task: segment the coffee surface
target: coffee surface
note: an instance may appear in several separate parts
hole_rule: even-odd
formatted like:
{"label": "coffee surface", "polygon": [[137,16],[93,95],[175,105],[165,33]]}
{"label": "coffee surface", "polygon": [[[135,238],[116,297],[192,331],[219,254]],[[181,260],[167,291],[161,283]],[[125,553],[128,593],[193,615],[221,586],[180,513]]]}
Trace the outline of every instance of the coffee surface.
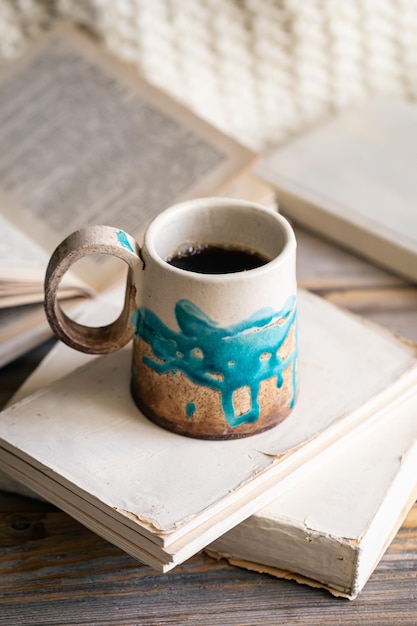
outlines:
{"label": "coffee surface", "polygon": [[205,274],[221,274],[241,272],[257,268],[268,263],[269,259],[255,251],[224,244],[190,244],[186,246],[166,259],[168,263],[181,269],[193,272]]}

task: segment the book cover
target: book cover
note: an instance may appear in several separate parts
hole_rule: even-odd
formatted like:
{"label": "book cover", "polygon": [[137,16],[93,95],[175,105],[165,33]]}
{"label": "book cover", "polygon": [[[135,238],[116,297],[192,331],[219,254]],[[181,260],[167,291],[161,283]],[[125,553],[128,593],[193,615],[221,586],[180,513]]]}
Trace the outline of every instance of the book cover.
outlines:
{"label": "book cover", "polygon": [[232,564],[317,587],[324,587],[334,595],[353,599],[360,593],[417,497],[417,388],[400,398],[396,406],[381,411],[378,421],[358,427],[335,447],[322,454],[311,469],[300,474],[299,482],[260,511],[223,535],[210,546],[208,552],[213,555],[225,557]]}
{"label": "book cover", "polygon": [[209,442],[189,439],[161,430],[139,413],[129,395],[129,349],[99,359],[7,409],[0,417],[0,468],[10,476],[62,508],[90,528],[144,562],[164,572],[187,558],[274,499],[295,480],[298,467],[307,472],[307,462],[315,463],[318,454],[363,422],[377,420],[380,410],[393,404],[417,381],[417,366],[413,347],[306,292],[299,292],[300,344],[300,396],[292,415],[274,429],[252,438],[223,442]]}
{"label": "book cover", "polygon": [[376,98],[345,112],[295,138],[262,159],[257,169],[258,175],[275,187],[282,212],[305,226],[411,280],[417,281],[417,213],[415,209],[417,186],[414,168],[417,137],[417,104],[391,98]]}

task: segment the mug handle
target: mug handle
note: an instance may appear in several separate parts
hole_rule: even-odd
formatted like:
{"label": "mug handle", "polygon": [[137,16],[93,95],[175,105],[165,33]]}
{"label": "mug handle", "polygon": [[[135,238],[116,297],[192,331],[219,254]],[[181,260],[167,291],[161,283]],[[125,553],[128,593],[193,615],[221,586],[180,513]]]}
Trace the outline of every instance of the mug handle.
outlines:
{"label": "mug handle", "polygon": [[[140,261],[140,253],[138,244],[133,238],[122,230],[107,226],[102,225],[87,227],[74,232],[60,243],[50,258],[45,277],[45,311],[47,319],[54,333],[65,343],[76,350],[92,354],[105,354],[116,351],[126,345],[133,336],[134,328],[131,322],[131,317],[136,307],[136,289],[134,279],[134,270]],[[91,327],[80,324],[68,317],[60,306],[57,296],[59,285],[66,272],[75,262],[84,257],[96,253],[113,255],[125,261],[129,266],[123,310],[118,318],[110,324],[102,327]]]}

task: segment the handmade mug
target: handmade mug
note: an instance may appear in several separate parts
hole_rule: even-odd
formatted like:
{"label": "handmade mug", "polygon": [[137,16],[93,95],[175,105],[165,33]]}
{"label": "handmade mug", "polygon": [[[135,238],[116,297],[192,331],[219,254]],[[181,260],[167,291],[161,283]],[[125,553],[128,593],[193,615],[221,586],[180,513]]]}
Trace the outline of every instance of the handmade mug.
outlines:
{"label": "handmade mug", "polygon": [[[141,249],[134,239],[122,230],[107,226],[92,226],[73,233],[59,245],[50,259],[45,280],[45,307],[48,320],[55,333],[68,345],[84,352],[102,354],[117,350],[134,337],[131,391],[138,408],[155,423],[175,433],[206,439],[228,439],[257,434],[276,425],[288,415],[294,404],[297,391],[297,337],[295,260],[296,240],[289,223],[277,213],[256,203],[224,198],[207,198],[185,202],[172,207],[158,215],[147,229]],[[83,326],[67,317],[59,306],[57,292],[61,278],[74,262],[92,253],[111,254],[123,259],[129,266],[124,308],[119,318],[109,326],[98,328]],[[197,247],[201,250],[216,250],[220,261],[220,273],[213,273],[210,257],[203,268],[182,268],[172,264],[182,256],[189,263]],[[246,265],[223,272],[222,256],[225,249],[225,258],[237,252],[247,256],[253,253],[260,263],[253,269],[246,269]]]}

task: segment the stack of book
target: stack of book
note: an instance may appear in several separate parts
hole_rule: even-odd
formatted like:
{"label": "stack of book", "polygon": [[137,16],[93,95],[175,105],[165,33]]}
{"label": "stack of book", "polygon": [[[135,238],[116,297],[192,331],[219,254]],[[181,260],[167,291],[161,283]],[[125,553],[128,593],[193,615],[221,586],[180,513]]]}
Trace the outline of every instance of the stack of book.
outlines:
{"label": "stack of book", "polygon": [[[130,348],[102,358],[85,357],[59,344],[19,392],[12,405],[0,414],[0,488],[25,489],[54,503],[101,536],[162,573],[203,549],[235,564],[329,589],[334,594],[354,598],[361,590],[417,495],[417,356],[413,345],[301,289],[299,293],[300,394],[292,414],[274,429],[247,439],[211,442],[185,438],[160,429],[139,412],[129,394]],[[254,166],[254,155],[141,81],[134,73],[108,57],[99,47],[67,25],[60,25],[1,78],[6,104],[0,104],[0,120],[13,105],[17,129],[35,119],[37,125],[10,143],[9,130],[0,125],[0,154],[9,145],[9,160],[0,161],[0,184],[7,227],[46,251],[76,227],[99,220],[124,228],[138,237],[151,216],[169,204],[197,195],[232,194],[266,202],[273,198],[270,189],[247,172]],[[68,280],[69,296],[97,293],[77,314],[84,323],[100,314],[114,313],[112,294],[104,292],[102,262],[89,264]],[[31,158],[30,135],[42,149],[36,161]],[[120,287],[120,267],[108,268],[116,288]],[[51,149],[56,154],[57,166],[51,169]],[[80,83],[86,87],[83,97],[76,97]],[[28,288],[27,297],[32,298],[35,288]],[[52,115],[43,114],[48,105]]]}

